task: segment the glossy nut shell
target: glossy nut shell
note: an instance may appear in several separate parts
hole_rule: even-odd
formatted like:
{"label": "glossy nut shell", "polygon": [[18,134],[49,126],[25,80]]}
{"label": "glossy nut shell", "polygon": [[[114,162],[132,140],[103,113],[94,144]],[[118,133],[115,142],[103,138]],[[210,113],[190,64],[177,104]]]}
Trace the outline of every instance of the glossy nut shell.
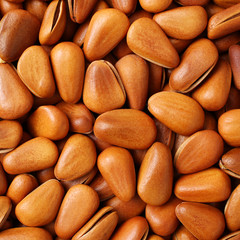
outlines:
{"label": "glossy nut shell", "polygon": [[[207,14],[204,8],[200,6],[185,6],[187,7],[182,7],[176,8],[166,11],[155,14],[153,19],[157,22],[165,33],[170,37],[178,39],[185,39],[183,40],[193,39],[203,32],[207,25]],[[193,19],[194,17],[194,21],[190,21]]]}
{"label": "glossy nut shell", "polygon": [[225,174],[222,170],[215,168],[211,168],[195,173],[181,176],[176,182],[175,185],[174,192],[177,197],[185,201],[202,202],[218,202],[226,200],[230,196],[231,190],[231,184],[230,179],[227,174]]}
{"label": "glossy nut shell", "polygon": [[138,110],[130,109],[120,109],[106,112],[100,115],[96,120],[94,126],[94,133],[96,137],[111,144],[131,149],[143,149],[148,148],[152,144],[155,139],[156,135],[156,128],[153,120],[147,115],[145,113]]}
{"label": "glossy nut shell", "polygon": [[89,61],[93,61],[102,58],[108,54],[123,38],[127,32],[129,25],[129,21],[127,17],[124,13],[117,9],[107,8],[109,9],[103,9],[96,12],[93,16],[91,20],[85,37],[83,49],[85,56]]}
{"label": "glossy nut shell", "polygon": [[66,239],[70,238],[88,221],[98,208],[99,204],[99,198],[96,192],[90,187],[82,184],[78,184],[70,188],[66,194],[63,200],[56,219],[55,224],[55,231],[58,237]]}
{"label": "glossy nut shell", "polygon": [[35,171],[44,169],[53,166],[56,162],[58,158],[58,150],[55,144],[50,140],[46,138],[42,137],[38,137],[30,140],[24,143],[6,155],[5,156],[2,161],[5,171],[10,174],[17,174]]}
{"label": "glossy nut shell", "polygon": [[50,62],[49,57],[47,53],[43,47],[34,45],[26,49],[20,57],[17,66],[17,70],[19,75],[24,83],[33,94],[41,98],[48,98],[52,97],[55,91],[55,84],[52,71]]}
{"label": "glossy nut shell", "polygon": [[202,130],[204,131],[199,131],[194,134],[187,139],[179,148],[176,153],[174,157],[174,164],[178,172],[182,174],[187,174],[197,172],[208,168],[212,166],[217,163],[223,153],[224,145],[223,141],[219,134],[212,130]]}
{"label": "glossy nut shell", "polygon": [[[209,40],[205,38],[202,38],[191,43],[184,53],[181,59],[180,65],[172,71],[171,76],[170,74],[169,84],[172,89],[183,92],[187,92],[193,89],[202,82],[211,71],[217,62],[218,58],[218,52],[216,46]],[[202,58],[203,64],[199,65],[199,61]]]}
{"label": "glossy nut shell", "polygon": [[[175,211],[178,218],[182,223],[196,238],[201,240],[205,239],[209,239],[216,240],[221,236],[224,230],[225,226],[224,216],[223,215],[221,211],[211,206],[200,203],[196,203],[184,202],[177,206]],[[218,223],[217,225],[215,224]]]}
{"label": "glossy nut shell", "polygon": [[66,102],[70,103],[74,103],[78,102],[82,94],[83,82],[85,66],[85,62],[83,53],[80,47],[74,43],[70,42],[61,42],[54,47],[51,51],[50,57],[53,69],[54,75],[59,93],[62,99]]}
{"label": "glossy nut shell", "polygon": [[51,179],[38,187],[17,204],[15,211],[16,216],[21,223],[27,226],[40,226],[45,225],[49,223],[54,220],[56,216],[60,206],[62,199],[64,195],[64,191],[62,186],[56,179]]}
{"label": "glossy nut shell", "polygon": [[[179,93],[173,92],[160,92],[151,96],[148,101],[148,108],[151,114],[161,122],[173,131],[182,135],[190,135],[198,130],[202,129],[204,122],[204,113],[200,105],[196,101],[189,97],[185,95]],[[178,116],[178,118],[175,117]]]}
{"label": "glossy nut shell", "polygon": [[220,134],[227,143],[228,144],[231,146],[235,146],[236,147],[240,146],[240,109],[233,109],[222,114],[219,119],[218,122],[218,130]]}
{"label": "glossy nut shell", "polygon": [[144,17],[139,19],[138,19],[132,23],[128,31],[127,36],[127,42],[128,46],[134,53],[151,62],[164,67],[168,68],[172,68],[176,67],[179,63],[179,57],[177,52],[165,34],[154,20]]}
{"label": "glossy nut shell", "polygon": [[147,152],[143,160],[139,170],[138,177],[137,190],[139,195],[143,201],[151,205],[161,205],[167,202],[170,197],[172,192],[173,176],[172,156],[169,148],[163,144],[156,141]]}
{"label": "glossy nut shell", "polygon": [[136,190],[136,178],[133,158],[132,157],[129,151],[123,148],[117,147],[110,147],[106,149],[98,156],[97,163],[98,168],[103,177],[106,181],[113,192],[115,196],[116,196],[123,201],[129,201],[135,196]]}
{"label": "glossy nut shell", "polygon": [[83,176],[89,172],[94,166],[96,162],[96,148],[93,142],[89,137],[79,134],[75,134],[68,138],[68,139],[64,146],[56,165],[55,164],[54,173],[57,178],[61,180],[73,180]]}

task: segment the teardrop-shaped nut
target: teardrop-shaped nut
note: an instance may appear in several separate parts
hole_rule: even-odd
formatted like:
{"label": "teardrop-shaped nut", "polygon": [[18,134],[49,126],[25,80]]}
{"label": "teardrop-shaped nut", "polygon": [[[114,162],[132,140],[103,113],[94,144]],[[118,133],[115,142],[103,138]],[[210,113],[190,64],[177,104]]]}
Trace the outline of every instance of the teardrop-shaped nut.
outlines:
{"label": "teardrop-shaped nut", "polygon": [[[178,39],[182,39],[187,40],[196,38],[199,35],[203,32],[207,25],[207,14],[204,8],[200,6],[188,6],[184,7],[179,7],[169,10],[155,14],[153,18],[160,26],[165,33],[170,37]],[[194,19],[194,21],[191,20]]]}
{"label": "teardrop-shaped nut", "polygon": [[69,13],[72,21],[80,24],[84,22],[89,15],[93,9],[97,2],[97,0],[80,0],[82,1],[76,0],[68,0],[68,3]]}
{"label": "teardrop-shaped nut", "polygon": [[118,220],[118,216],[116,211],[114,211],[112,207],[106,206],[99,210],[82,228],[73,236],[72,240],[89,240],[93,239],[104,240],[108,240],[112,234],[117,224]]}
{"label": "teardrop-shaped nut", "polygon": [[50,140],[46,138],[42,137],[38,137],[30,140],[24,143],[15,149],[4,156],[2,163],[4,168],[7,173],[12,174],[18,174],[35,171],[47,168],[53,166],[56,162],[58,158],[58,150],[55,144]]}
{"label": "teardrop-shaped nut", "polygon": [[23,130],[21,124],[17,121],[2,120],[1,122],[0,120],[0,153],[5,153],[10,151],[14,149],[19,143],[22,138],[23,132]]}
{"label": "teardrop-shaped nut", "polygon": [[85,62],[83,54],[81,48],[74,43],[70,42],[61,42],[54,47],[51,51],[50,58],[51,56],[51,61],[56,82],[59,93],[62,99],[66,102],[70,103],[74,103],[78,102],[81,97],[82,93],[84,75],[85,67]]}
{"label": "teardrop-shaped nut", "polygon": [[122,222],[134,217],[142,214],[146,206],[146,205],[137,194],[130,201],[126,202],[120,200],[119,198],[115,197],[112,198],[104,202],[104,206],[109,206],[113,207],[114,210],[116,210],[119,217],[119,223],[123,223]]}
{"label": "teardrop-shaped nut", "polygon": [[127,95],[128,103],[128,104],[130,108],[135,109],[142,110],[145,106],[147,98],[148,88],[149,68],[145,60],[144,60],[140,57],[134,54],[130,54],[121,58],[115,65],[120,77]]}
{"label": "teardrop-shaped nut", "polygon": [[3,240],[16,240],[14,239],[23,240],[29,239],[40,240],[51,240],[53,239],[49,232],[42,228],[30,227],[18,227],[16,228],[11,228],[0,232],[0,239]]}
{"label": "teardrop-shaped nut", "polygon": [[48,138],[52,140],[58,140],[62,139],[67,135],[69,128],[69,122],[67,117],[64,112],[63,112],[55,106],[51,105],[47,105],[49,106],[41,106],[31,114],[27,121],[27,123],[28,129],[32,136],[36,136],[34,137],[40,136]]}
{"label": "teardrop-shaped nut", "polygon": [[133,149],[146,149],[152,144],[156,137],[156,127],[153,120],[146,114],[138,110],[132,109],[119,109],[106,112],[100,115],[96,120],[94,126],[94,133],[96,137],[101,139],[111,144],[126,148]]}
{"label": "teardrop-shaped nut", "polygon": [[[189,92],[201,83],[211,71],[217,63],[218,57],[218,51],[215,45],[209,40],[205,38],[197,40],[190,44],[182,56],[181,61],[178,67],[173,70],[170,76],[169,83],[171,88],[177,91],[185,92]],[[200,60],[202,64],[198,64]]]}
{"label": "teardrop-shaped nut", "polygon": [[232,109],[234,110],[230,110],[222,114],[218,120],[218,130],[220,134],[225,141],[225,142],[231,146],[238,147],[240,146],[240,109]]}
{"label": "teardrop-shaped nut", "polygon": [[24,83],[32,93],[38,97],[43,98],[48,98],[52,97],[55,91],[55,84],[52,71],[50,62],[49,57],[47,53],[42,46],[35,46],[30,47],[26,49],[20,57],[17,64],[17,70],[19,75]]}
{"label": "teardrop-shaped nut", "polygon": [[39,33],[39,42],[43,45],[52,45],[58,42],[62,35],[65,29],[66,23],[66,5],[65,1],[61,0],[53,0],[48,6],[48,7],[45,12],[41,26]]}
{"label": "teardrop-shaped nut", "polygon": [[233,148],[222,156],[222,157],[219,161],[219,165],[221,169],[229,175],[233,177],[238,178],[240,179],[240,160],[239,162],[240,156],[240,148]]}
{"label": "teardrop-shaped nut", "polygon": [[0,63],[0,89],[2,89],[0,96],[0,118],[7,119],[16,119],[21,117],[27,113],[28,112],[29,112],[33,104],[33,98],[31,94],[21,80],[14,68],[9,64],[5,63],[6,64]]}
{"label": "teardrop-shaped nut", "polygon": [[40,26],[40,22],[36,17],[25,10],[19,9],[11,11],[4,15],[5,16],[1,19],[0,30],[0,58],[7,62],[12,62],[17,60],[20,56],[24,50],[35,43],[37,39]]}
{"label": "teardrop-shaped nut", "polygon": [[87,108],[92,111],[100,114],[104,112],[112,110],[117,108],[121,108],[124,104],[126,99],[126,95],[119,75],[117,71],[114,66],[110,63],[106,61],[102,60],[98,60],[91,63],[88,67],[86,73],[84,82],[83,97],[83,101]]}
{"label": "teardrop-shaped nut", "polygon": [[143,160],[139,170],[138,177],[137,190],[140,197],[143,201],[151,205],[161,205],[167,202],[172,194],[173,176],[172,156],[169,148],[163,144],[156,141],[147,152]]}
{"label": "teardrop-shaped nut", "polygon": [[224,216],[221,211],[214,207],[205,204],[199,203],[183,202],[177,206],[175,211],[178,218],[181,222],[197,239],[202,240],[206,239],[217,240],[223,234],[225,227],[225,223]]}
{"label": "teardrop-shaped nut", "polygon": [[238,185],[233,191],[230,196],[225,206],[224,213],[226,221],[227,227],[231,232],[235,231],[240,229],[240,221],[239,216],[240,212],[239,208],[240,200],[240,185]]}
{"label": "teardrop-shaped nut", "polygon": [[83,133],[87,134],[91,133],[93,129],[93,125],[95,120],[94,117],[87,107],[84,104],[80,103],[73,104],[71,103],[67,103],[63,101],[62,101],[56,105],[57,107],[67,115],[69,122],[70,131],[79,133]]}
{"label": "teardrop-shaped nut", "polygon": [[211,130],[203,130],[197,132],[188,138],[178,149],[174,157],[174,164],[177,171],[181,174],[188,174],[200,171],[208,168],[212,166],[217,163],[223,153],[224,148],[224,144],[222,139],[219,134],[215,131]]}
{"label": "teardrop-shaped nut", "polygon": [[96,162],[96,148],[93,142],[89,137],[79,134],[75,134],[68,138],[65,144],[60,156],[54,169],[54,173],[57,179],[64,180],[73,180],[83,176],[89,172],[94,166]]}
{"label": "teardrop-shaped nut", "polygon": [[131,200],[135,196],[136,190],[136,178],[133,158],[132,157],[129,151],[123,148],[117,147],[109,147],[102,152],[98,157],[97,161],[97,165],[100,172],[112,190],[115,196],[116,196],[121,200],[126,202]]}
{"label": "teardrop-shaped nut", "polygon": [[1,208],[0,217],[0,228],[2,228],[2,227],[6,221],[8,217],[9,216],[12,209],[12,205],[11,200],[9,197],[5,196],[0,196],[0,210]]}
{"label": "teardrop-shaped nut", "polygon": [[17,205],[15,211],[16,216],[21,223],[27,226],[42,226],[47,224],[51,222],[55,219],[64,195],[64,190],[61,184],[56,179],[51,179],[41,185],[34,190],[30,193],[21,201]]}
{"label": "teardrop-shaped nut", "polygon": [[63,200],[56,219],[55,224],[55,231],[58,237],[65,239],[71,238],[91,217],[97,209],[99,205],[99,198],[96,192],[90,187],[82,184],[78,184],[70,188],[66,194]]}
{"label": "teardrop-shaped nut", "polygon": [[162,236],[167,236],[172,234],[176,229],[179,223],[179,222],[175,214],[175,209],[178,204],[182,202],[182,201],[175,197],[172,197],[168,202],[160,206],[153,206],[148,204],[146,207],[145,211],[145,215],[150,227],[154,233],[159,235]]}
{"label": "teardrop-shaped nut", "polygon": [[231,68],[228,62],[220,58],[217,64],[212,71],[205,79],[203,83],[197,88],[196,88],[192,94],[192,97],[201,104],[202,107],[208,111],[216,111],[222,108],[226,103],[229,95],[231,84],[232,75],[231,72]]}
{"label": "teardrop-shaped nut", "polygon": [[215,14],[209,19],[207,31],[208,31],[208,38],[211,39],[216,39],[227,35],[233,32],[240,30],[240,14],[239,16],[240,10],[240,3],[238,3],[220,12]]}
{"label": "teardrop-shaped nut", "polygon": [[185,228],[184,225],[181,225],[175,232],[173,236],[172,240],[196,240],[198,239],[193,236],[195,235],[191,235],[193,234]]}
{"label": "teardrop-shaped nut", "polygon": [[221,170],[217,168],[211,168],[195,173],[181,176],[176,182],[175,185],[174,192],[177,197],[185,201],[202,202],[220,202],[226,200],[230,196],[231,192],[231,183],[230,179],[226,173]]}
{"label": "teardrop-shaped nut", "polygon": [[134,53],[151,62],[164,67],[168,68],[172,68],[176,67],[179,63],[179,56],[177,52],[165,34],[161,29],[159,25],[153,20],[145,17],[143,17],[133,22],[130,27],[127,34],[127,43],[129,47]]}
{"label": "teardrop-shaped nut", "polygon": [[123,39],[126,34],[129,27],[129,21],[127,17],[124,13],[117,9],[111,8],[103,9],[95,13],[91,19],[85,38],[84,43],[83,49],[85,56],[89,61],[93,61],[104,57]]}
{"label": "teardrop-shaped nut", "polygon": [[199,130],[203,128],[204,120],[204,112],[200,105],[193,99],[187,96],[180,93],[172,92],[160,92],[151,96],[148,101],[148,108],[151,113],[161,122],[173,131],[182,135],[190,135]]}
{"label": "teardrop-shaped nut", "polygon": [[149,227],[147,221],[144,217],[138,216],[137,216],[128,220],[122,224],[111,238],[111,240],[124,240],[130,237],[131,235],[131,239],[138,240],[146,240],[149,231]]}
{"label": "teardrop-shaped nut", "polygon": [[38,187],[38,183],[36,178],[32,175],[28,174],[19,174],[14,178],[9,186],[9,187],[6,194],[11,200],[14,205],[16,205],[25,197],[32,191],[37,187]]}

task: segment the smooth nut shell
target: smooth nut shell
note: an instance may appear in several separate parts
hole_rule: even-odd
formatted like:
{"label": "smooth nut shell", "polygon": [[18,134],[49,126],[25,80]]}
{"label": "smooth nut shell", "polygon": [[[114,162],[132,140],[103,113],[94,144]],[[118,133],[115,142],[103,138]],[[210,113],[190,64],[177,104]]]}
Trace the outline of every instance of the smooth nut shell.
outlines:
{"label": "smooth nut shell", "polygon": [[37,187],[38,187],[38,183],[36,178],[32,175],[28,174],[19,174],[14,178],[9,186],[9,187],[6,194],[11,200],[14,205],[16,205],[26,196]]}
{"label": "smooth nut shell", "polygon": [[84,133],[86,134],[92,132],[93,126],[95,120],[94,117],[87,107],[82,103],[78,103],[74,104],[70,103],[67,103],[63,101],[59,103],[56,106],[67,115],[69,122],[70,131],[80,133]]}
{"label": "smooth nut shell", "polygon": [[127,36],[127,42],[128,46],[134,53],[151,62],[164,67],[168,68],[172,68],[176,67],[179,63],[179,56],[177,52],[165,34],[161,29],[159,25],[153,20],[145,17],[138,19],[132,23],[128,31]]}
{"label": "smooth nut shell", "polygon": [[126,202],[120,200],[119,198],[115,197],[112,198],[104,202],[104,206],[109,206],[113,207],[113,209],[117,211],[119,218],[119,223],[120,223],[136,216],[141,215],[144,210],[146,205],[137,194],[130,201]]}
{"label": "smooth nut shell", "polygon": [[12,209],[12,205],[11,200],[9,197],[5,196],[0,196],[0,207],[1,211],[0,216],[0,228],[2,228],[2,227],[6,221],[8,217],[9,216]]}
{"label": "smooth nut shell", "polygon": [[204,131],[199,131],[194,134],[187,139],[179,148],[176,153],[174,157],[174,164],[177,171],[182,174],[187,174],[197,172],[208,168],[212,166],[217,163],[223,153],[224,148],[224,144],[222,139],[219,134],[212,130],[202,130]]}
{"label": "smooth nut shell", "polygon": [[0,152],[9,151],[16,147],[19,143],[22,138],[23,132],[23,130],[21,124],[17,121],[2,120],[1,122],[0,120]]}
{"label": "smooth nut shell", "polygon": [[129,151],[123,148],[117,147],[109,147],[99,154],[97,161],[97,165],[100,172],[103,177],[106,181],[113,192],[115,196],[116,196],[121,200],[126,202],[131,200],[135,196],[136,190],[136,178],[133,158],[132,157]]}
{"label": "smooth nut shell", "polygon": [[125,90],[126,92],[129,107],[133,109],[135,109],[142,110],[145,106],[147,98],[148,88],[149,68],[146,62],[141,58],[133,54],[129,54],[121,58],[115,65],[117,70],[119,74]]}
{"label": "smooth nut shell", "polygon": [[24,199],[17,204],[15,211],[16,216],[21,223],[27,226],[40,226],[45,225],[49,223],[55,219],[64,195],[64,191],[62,186],[57,180],[53,179],[44,183],[38,187],[33,191],[27,195]]}
{"label": "smooth nut shell", "polygon": [[173,175],[172,156],[169,148],[163,144],[156,141],[147,152],[143,160],[139,170],[138,177],[137,190],[139,195],[143,201],[151,205],[161,205],[167,202],[170,197],[172,193]]}
{"label": "smooth nut shell", "polygon": [[230,179],[226,173],[221,170],[217,168],[211,168],[195,173],[181,176],[176,182],[175,185],[174,192],[177,197],[185,201],[202,202],[220,202],[226,200],[230,196],[231,190],[231,183]]}
{"label": "smooth nut shell", "polygon": [[145,215],[150,227],[154,233],[159,235],[162,236],[167,236],[172,234],[176,229],[179,223],[179,222],[175,214],[175,209],[178,204],[182,201],[176,198],[177,197],[172,197],[168,202],[160,206],[155,206],[147,205],[145,211]]}
{"label": "smooth nut shell", "polygon": [[239,70],[240,52],[240,46],[238,45],[234,45],[229,48],[229,56],[230,64],[232,69],[233,75],[233,80],[235,85],[238,90],[240,90],[240,80],[239,76],[240,74]]}
{"label": "smooth nut shell", "polygon": [[225,227],[225,222],[224,217],[221,211],[211,206],[204,204],[199,203],[183,202],[177,206],[175,211],[178,218],[182,223],[197,239],[202,240],[206,239],[217,240],[221,236],[224,231]]}
{"label": "smooth nut shell", "polygon": [[96,148],[93,142],[89,137],[79,134],[75,134],[68,138],[66,142],[54,169],[54,173],[57,179],[64,180],[73,180],[83,176],[89,172],[94,166],[96,162]]}
{"label": "smooth nut shell", "polygon": [[160,1],[156,0],[148,1],[150,0],[139,0],[139,2],[142,8],[148,12],[159,12],[163,11],[168,8],[168,7],[172,2],[172,0],[164,0]]}
{"label": "smooth nut shell", "polygon": [[192,97],[201,104],[202,107],[208,111],[216,111],[222,108],[226,103],[229,95],[231,84],[232,75],[231,72],[231,68],[228,62],[222,59],[220,59],[212,71],[206,78],[202,84],[202,85],[197,88],[192,94]]}
{"label": "smooth nut shell", "polygon": [[111,144],[131,149],[143,149],[147,148],[152,144],[155,139],[156,135],[156,128],[153,120],[146,114],[138,110],[130,109],[120,109],[106,112],[100,115],[96,120],[94,126],[94,133],[96,137],[101,139]]}
{"label": "smooth nut shell", "polygon": [[7,62],[12,62],[17,60],[26,48],[32,45],[36,42],[40,26],[40,21],[36,17],[25,10],[20,9],[16,9],[11,11],[4,15],[5,16],[1,19],[0,30],[0,58]]}
{"label": "smooth nut shell", "polygon": [[58,150],[55,144],[50,140],[46,138],[42,137],[38,137],[30,140],[24,143],[12,151],[5,155],[2,162],[4,168],[7,173],[12,174],[17,174],[35,171],[44,169],[53,166],[56,162],[58,158]]}
{"label": "smooth nut shell", "polygon": [[80,47],[74,43],[70,42],[61,42],[54,47],[51,51],[50,57],[57,86],[59,93],[62,99],[66,102],[70,103],[74,103],[78,102],[81,97],[82,93],[84,75],[85,67],[85,62],[83,53]]}
{"label": "smooth nut shell", "polygon": [[5,90],[1,91],[0,98],[0,118],[5,119],[16,119],[21,117],[28,112],[29,112],[33,104],[33,98],[31,94],[26,87],[22,82],[17,73],[11,65],[6,63],[4,63],[6,64],[0,63],[0,88]]}
{"label": "smooth nut shell", "polygon": [[63,112],[55,106],[51,105],[46,105],[48,106],[41,106],[31,114],[27,121],[27,123],[28,129],[32,136],[36,136],[34,137],[40,136],[48,138],[52,140],[58,140],[62,139],[67,135],[69,128],[69,122],[67,117],[64,112]]}
{"label": "smooth nut shell", "polygon": [[[203,128],[204,120],[204,112],[199,104],[193,99],[185,95],[179,93],[173,92],[160,92],[151,96],[148,101],[148,109],[154,116],[156,118],[165,125],[173,131],[182,135],[189,135]],[[178,116],[178,118],[175,117]]]}
{"label": "smooth nut shell", "polygon": [[90,187],[86,185],[80,184],[74,186],[69,189],[65,196],[63,200],[56,219],[55,224],[55,231],[58,237],[66,239],[70,238],[88,221],[97,209],[99,205],[99,198],[96,192]]}
{"label": "smooth nut shell", "polygon": [[[213,68],[217,62],[218,58],[218,52],[216,46],[209,40],[205,38],[201,38],[191,43],[182,56],[181,61],[178,67],[173,70],[170,76],[169,83],[170,87],[175,90],[183,92],[187,92],[191,90],[201,83],[204,79],[210,72]],[[200,60],[203,64],[198,64]]]}
{"label": "smooth nut shell", "polygon": [[[155,14],[153,18],[160,26],[165,33],[170,37],[178,39],[182,39],[186,40],[195,38],[203,32],[207,25],[207,14],[204,8],[200,6],[187,6],[185,7],[180,7],[169,10]],[[191,20],[194,19],[194,21]]]}
{"label": "smooth nut shell", "polygon": [[184,226],[185,225],[181,225],[175,232],[173,236],[172,240],[196,240],[198,239],[194,237],[191,232],[188,231]]}
{"label": "smooth nut shell", "polygon": [[45,229],[33,227],[20,227],[16,228],[11,228],[0,232],[0,239],[3,240],[17,240],[15,239],[22,240],[30,239],[33,240],[51,240],[53,239],[49,232],[48,233]]}
{"label": "smooth nut shell", "polygon": [[126,98],[125,91],[122,84],[121,80],[114,66],[107,61],[101,60],[96,60],[89,65],[87,69],[84,82],[83,95],[83,101],[88,109],[99,114],[115,109],[120,108],[124,105]]}
{"label": "smooth nut shell", "polygon": [[123,240],[127,239],[132,240],[146,240],[148,234],[149,228],[148,224],[145,218],[140,216],[136,216],[128,220],[122,224],[111,238],[111,240]]}
{"label": "smooth nut shell", "polygon": [[240,146],[240,109],[233,109],[222,114],[218,120],[218,130],[223,139],[231,146],[237,147]]}
{"label": "smooth nut shell", "polygon": [[129,27],[129,21],[126,15],[118,9],[109,8],[107,9],[103,9],[95,13],[91,19],[85,38],[84,43],[83,49],[85,56],[89,61],[93,61],[105,57],[123,38],[126,34]]}
{"label": "smooth nut shell", "polygon": [[43,47],[34,45],[26,49],[20,57],[18,61],[17,68],[18,73],[24,83],[33,94],[41,98],[48,98],[52,97],[55,91],[55,84],[52,71],[50,62],[49,57],[47,53]]}

